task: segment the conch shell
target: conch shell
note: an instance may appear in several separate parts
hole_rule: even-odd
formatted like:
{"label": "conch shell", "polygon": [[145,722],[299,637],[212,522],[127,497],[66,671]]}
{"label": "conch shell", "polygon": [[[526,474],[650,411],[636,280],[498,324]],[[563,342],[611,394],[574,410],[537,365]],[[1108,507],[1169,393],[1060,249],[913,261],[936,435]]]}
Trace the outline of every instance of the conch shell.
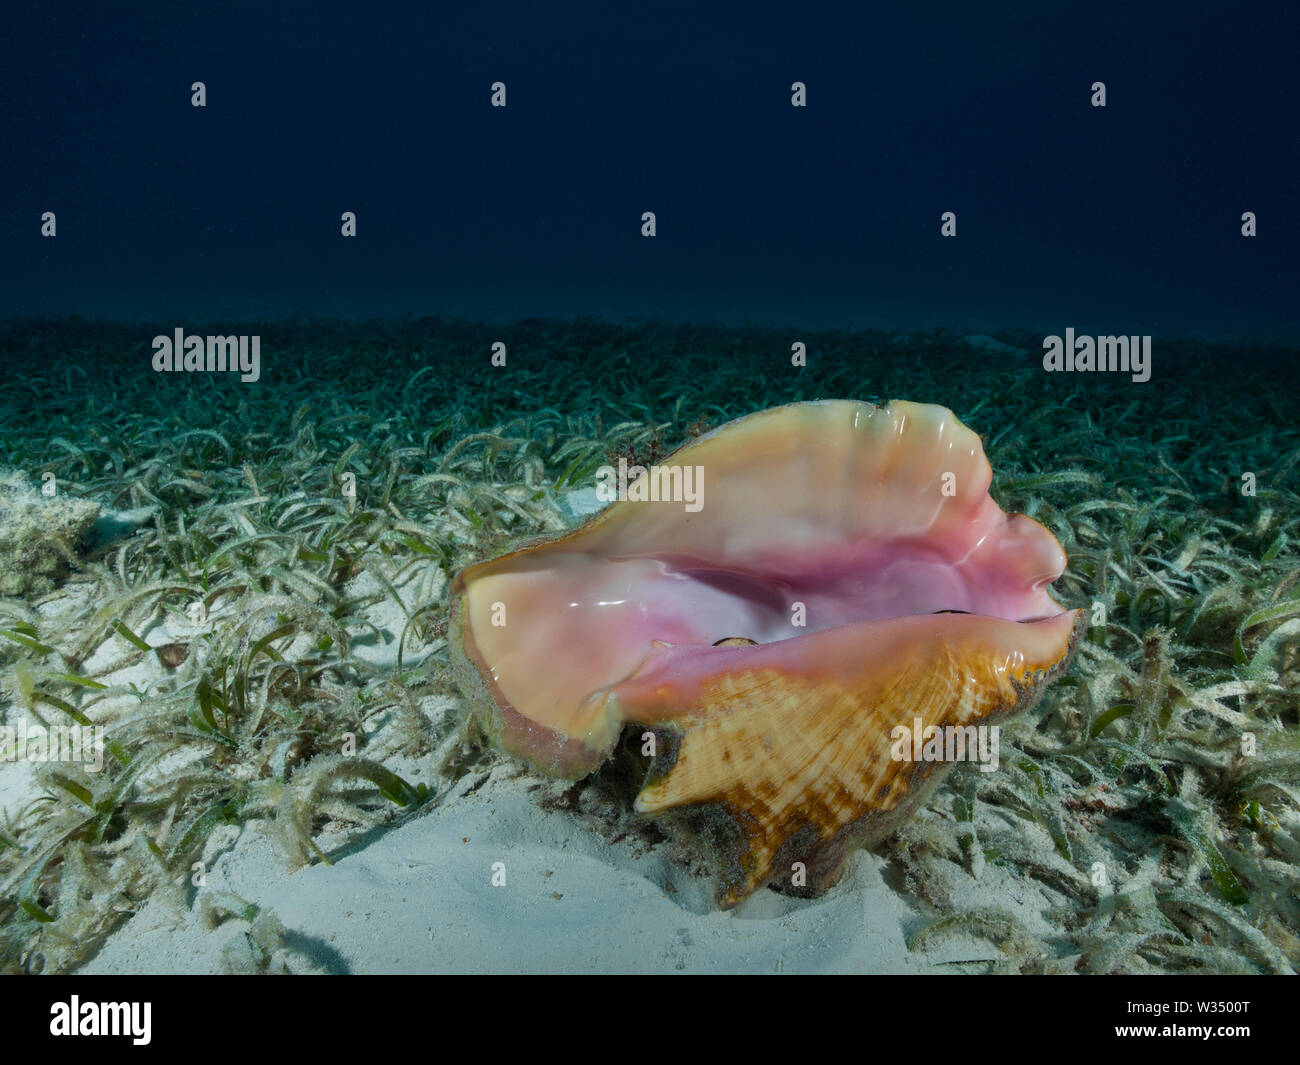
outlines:
{"label": "conch shell", "polygon": [[883,408],[849,400],[791,404],[743,417],[683,447],[643,477],[678,485],[661,471],[692,468],[703,491],[694,511],[679,499],[649,501],[646,481],[573,532],[465,569],[453,582],[452,635],[459,681],[487,730],[501,747],[550,775],[577,779],[606,761],[628,723],[655,737],[646,779],[634,807],[646,816],[685,812],[697,835],[715,845],[721,905],[728,908],[765,883],[796,894],[818,895],[836,881],[851,850],[885,837],[924,797],[951,763],[919,757],[909,736],[957,736],[973,746],[976,730],[1027,709],[1065,666],[1082,625],[1081,611],[1064,611],[1046,590],[1066,566],[1064,551],[1049,531],[1024,515],[1006,515],[988,495],[992,474],[978,437],[944,407],[896,401]]}

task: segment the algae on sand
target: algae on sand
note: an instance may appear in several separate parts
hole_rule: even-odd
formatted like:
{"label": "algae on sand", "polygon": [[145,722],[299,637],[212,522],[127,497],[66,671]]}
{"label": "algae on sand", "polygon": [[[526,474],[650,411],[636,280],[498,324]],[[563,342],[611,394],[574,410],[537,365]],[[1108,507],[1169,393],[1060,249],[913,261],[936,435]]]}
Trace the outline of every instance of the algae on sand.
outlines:
{"label": "algae on sand", "polygon": [[[70,322],[14,322],[3,343],[28,366],[52,349],[79,351],[96,372],[60,382],[19,374],[0,381],[0,450],[8,462],[115,509],[157,508],[153,519],[102,560],[90,551],[60,613],[0,595],[0,709],[101,723],[120,750],[95,778],[65,771],[30,808],[0,818],[0,970],[71,970],[154,892],[187,906],[188,868],[238,826],[265,819],[298,861],[319,860],[379,822],[445,796],[481,753],[436,708],[453,702],[445,646],[446,578],[463,566],[578,518],[561,504],[613,455],[651,458],[709,427],[774,404],[821,397],[940,402],[986,438],[998,501],[1049,526],[1071,559],[1056,594],[1097,618],[1071,671],[1002,736],[1003,772],[954,772],[912,825],[881,847],[934,925],[917,943],[961,935],[990,945],[1003,969],[1086,972],[1286,971],[1300,967],[1300,549],[1300,375],[1293,350],[1165,343],[1154,386],[1102,374],[1042,374],[1033,362],[973,356],[958,335],[536,321],[504,327],[414,318],[387,322],[222,325],[223,332],[290,335],[258,384],[152,374],[140,327]],[[154,652],[164,640],[187,645],[184,657],[163,668]],[[807,342],[808,366],[790,368],[790,335]],[[510,369],[491,367],[488,343],[508,343]],[[998,342],[1032,348],[1034,337],[1000,331]],[[343,475],[355,476],[355,497],[341,494]],[[989,884],[1006,886],[990,909]]]}

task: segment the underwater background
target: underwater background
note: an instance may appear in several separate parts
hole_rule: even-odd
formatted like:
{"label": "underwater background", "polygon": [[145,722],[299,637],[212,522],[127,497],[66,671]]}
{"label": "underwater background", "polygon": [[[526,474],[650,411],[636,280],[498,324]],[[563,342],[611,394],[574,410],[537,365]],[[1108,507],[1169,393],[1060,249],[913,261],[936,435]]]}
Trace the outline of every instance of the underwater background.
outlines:
{"label": "underwater background", "polygon": [[[1051,528],[1071,560],[1055,591],[1065,606],[1102,607],[1068,674],[1004,733],[1004,773],[957,769],[913,822],[875,850],[881,888],[907,899],[894,969],[1051,972],[1294,971],[1300,964],[1300,295],[1296,51],[1300,12],[1282,4],[777,5],[351,5],[273,4],[10,5],[0,69],[0,722],[100,724],[110,744],[102,771],[0,759],[0,972],[182,966],[164,954],[131,955],[133,926],[163,899],[186,934],[218,944],[209,967],[248,971],[395,971],[410,960],[325,947],[268,901],[193,883],[259,831],[298,869],[363,853],[375,834],[529,788],[528,808],[607,844],[616,868],[673,846],[627,816],[609,779],[572,788],[524,778],[473,733],[447,669],[448,578],[523,538],[570,528],[597,467],[622,455],[647,462],[740,415],[797,399],[906,399],[947,405],[985,440],[997,502]],[[707,905],[663,866],[646,875],[670,940],[645,967],[697,971],[740,969]],[[178,331],[260,338],[257,376],[155,370],[154,338]],[[1149,376],[1044,369],[1044,340],[1073,333],[1151,337]],[[793,959],[785,970],[881,968],[868,953]],[[535,956],[492,956],[488,968],[565,969],[540,936]],[[829,920],[806,901],[750,921]],[[441,965],[464,970],[480,963],[440,948]]]}
{"label": "underwater background", "polygon": [[[781,4],[379,5],[362,16],[353,4],[241,2],[204,12],[166,3],[11,5],[5,57],[3,131],[6,153],[0,312],[160,317],[439,315],[497,319],[580,314],[848,327],[1027,327],[1042,331],[1296,340],[1297,212],[1294,57],[1300,14],[1287,4],[1039,4],[1017,0],[981,5],[822,4],[808,11]],[[56,211],[60,235],[42,240],[34,216]],[[357,213],[357,239],[339,237],[342,211]],[[958,237],[940,238],[941,212],[958,214]],[[1240,237],[1242,211],[1259,217],[1259,237]],[[640,237],[642,211],[658,215],[655,239]],[[190,106],[193,82],[207,85],[207,107]],[[791,107],[793,82],[807,85],[807,107]],[[505,83],[506,107],[491,107],[491,85]],[[1107,84],[1106,107],[1091,106],[1096,81]]]}

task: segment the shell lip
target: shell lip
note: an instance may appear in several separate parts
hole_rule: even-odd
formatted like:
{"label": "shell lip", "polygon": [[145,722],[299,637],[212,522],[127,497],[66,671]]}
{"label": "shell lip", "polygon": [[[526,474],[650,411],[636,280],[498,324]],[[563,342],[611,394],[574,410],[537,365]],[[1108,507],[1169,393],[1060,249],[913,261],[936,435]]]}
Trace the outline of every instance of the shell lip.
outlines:
{"label": "shell lip", "polygon": [[[470,701],[472,714],[480,726],[499,747],[523,759],[547,776],[577,780],[596,769],[609,752],[594,750],[577,737],[569,736],[532,719],[518,710],[501,689],[495,673],[487,663],[474,638],[472,627],[463,616],[468,610],[462,579],[472,566],[457,575],[451,586],[453,601],[448,636],[449,646],[460,648],[468,668],[455,671],[455,679]],[[546,759],[535,756],[532,752],[545,748],[553,753]],[[457,656],[452,654],[453,668],[457,662]]]}

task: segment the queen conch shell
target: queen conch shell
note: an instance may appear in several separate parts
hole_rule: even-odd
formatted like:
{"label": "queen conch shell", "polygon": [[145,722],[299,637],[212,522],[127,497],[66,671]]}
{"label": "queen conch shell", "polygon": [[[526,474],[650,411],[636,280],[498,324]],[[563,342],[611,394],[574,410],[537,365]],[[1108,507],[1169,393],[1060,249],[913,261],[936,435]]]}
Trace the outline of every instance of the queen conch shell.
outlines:
{"label": "queen conch shell", "polygon": [[487,731],[501,747],[554,777],[580,778],[609,758],[626,724],[654,735],[654,753],[634,809],[646,815],[680,814],[714,848],[721,906],[730,907],[765,883],[794,894],[819,895],[838,879],[852,850],[885,837],[922,801],[950,763],[912,758],[895,737],[937,727],[963,736],[1027,709],[1065,666],[1082,626],[1082,611],[1064,611],[1047,591],[1067,562],[1052,533],[1026,516],[1005,514],[988,494],[992,473],[978,437],[944,407],[896,401],[883,408],[849,400],[790,404],[743,417],[685,446],[658,467],[695,468],[703,504],[693,511],[679,500],[637,501],[637,488],[574,531],[465,569],[453,582],[452,635],[458,678]]}

